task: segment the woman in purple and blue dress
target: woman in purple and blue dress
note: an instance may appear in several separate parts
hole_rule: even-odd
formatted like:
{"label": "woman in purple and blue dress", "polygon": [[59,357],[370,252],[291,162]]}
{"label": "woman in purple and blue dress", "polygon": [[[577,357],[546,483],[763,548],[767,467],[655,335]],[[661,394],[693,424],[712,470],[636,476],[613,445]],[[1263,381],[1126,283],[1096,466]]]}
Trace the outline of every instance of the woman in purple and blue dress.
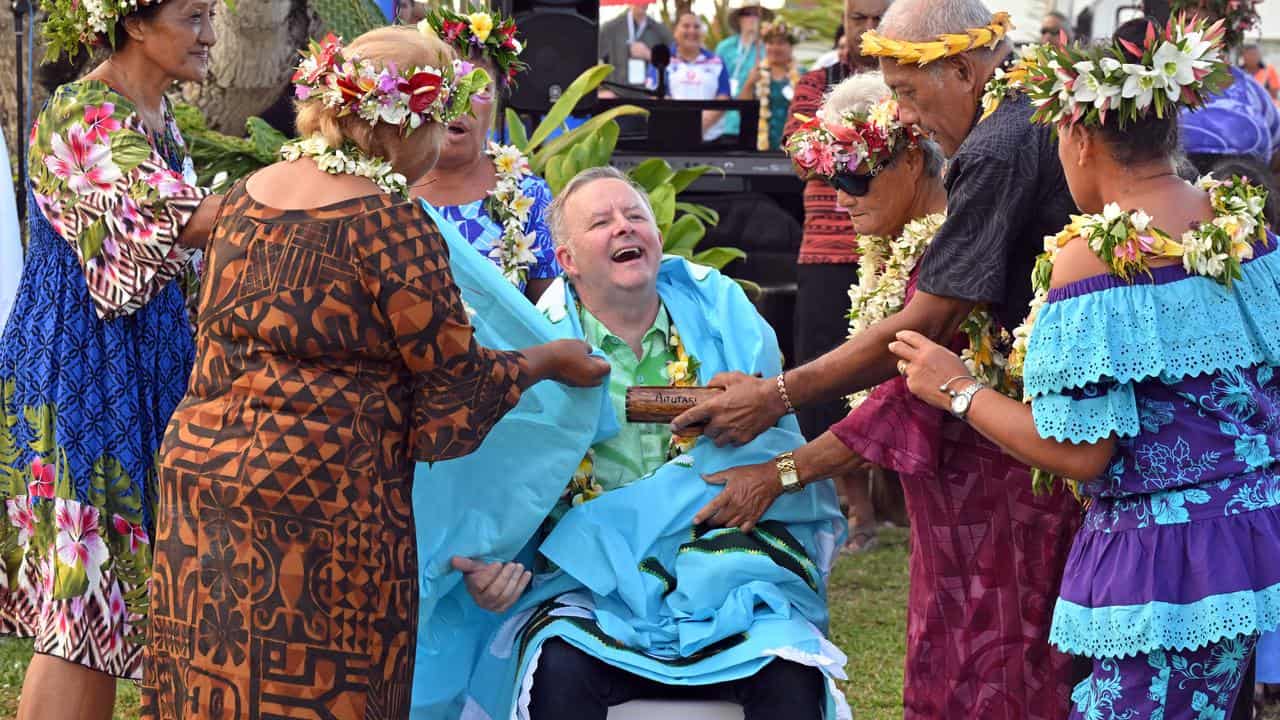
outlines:
{"label": "woman in purple and blue dress", "polygon": [[[1175,25],[1150,33],[1142,20],[1120,28],[1125,46],[1042,50],[1032,65],[1027,91],[1042,110],[1036,118],[1059,125],[1060,155],[1073,198],[1084,214],[1047,243],[1033,279],[1038,294],[1010,361],[1016,371],[1022,343],[1026,341],[1022,373],[1028,405],[984,389],[954,354],[915,333],[901,333],[891,347],[912,392],[934,406],[949,408],[990,439],[1044,472],[1079,480],[1077,491],[1089,501],[1086,517],[1068,559],[1049,642],[1092,663],[1092,673],[1072,693],[1073,718],[1219,720],[1230,714],[1258,636],[1280,623],[1280,386],[1280,254],[1263,218],[1264,192],[1239,178],[1188,183],[1177,177],[1178,127],[1171,105],[1198,106],[1228,75],[1220,57],[1220,34],[1202,25]],[[1157,112],[1154,94],[1123,96],[1122,81],[1129,73],[1152,78],[1170,57],[1199,72],[1168,75],[1175,98]],[[1116,102],[1103,115],[1094,101],[1109,96]],[[1076,76],[1055,89],[1055,69]]]}

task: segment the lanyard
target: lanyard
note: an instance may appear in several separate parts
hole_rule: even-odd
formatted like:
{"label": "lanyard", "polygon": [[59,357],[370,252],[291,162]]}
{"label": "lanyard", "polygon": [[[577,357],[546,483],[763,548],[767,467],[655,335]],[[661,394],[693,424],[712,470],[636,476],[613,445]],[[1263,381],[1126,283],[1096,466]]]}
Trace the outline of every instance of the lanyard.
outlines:
{"label": "lanyard", "polygon": [[633,17],[628,10],[627,16],[626,14],[629,34],[629,42],[634,42],[644,31],[647,27],[648,18],[647,15],[638,28],[635,26]]}

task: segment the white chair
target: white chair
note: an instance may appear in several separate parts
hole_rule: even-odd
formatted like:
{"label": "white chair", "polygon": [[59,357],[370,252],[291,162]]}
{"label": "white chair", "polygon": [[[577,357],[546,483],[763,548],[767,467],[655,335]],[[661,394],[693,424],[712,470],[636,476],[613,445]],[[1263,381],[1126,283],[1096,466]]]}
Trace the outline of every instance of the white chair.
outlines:
{"label": "white chair", "polygon": [[715,701],[682,701],[635,700],[610,708],[607,720],[743,720],[744,714],[741,706],[732,703]]}

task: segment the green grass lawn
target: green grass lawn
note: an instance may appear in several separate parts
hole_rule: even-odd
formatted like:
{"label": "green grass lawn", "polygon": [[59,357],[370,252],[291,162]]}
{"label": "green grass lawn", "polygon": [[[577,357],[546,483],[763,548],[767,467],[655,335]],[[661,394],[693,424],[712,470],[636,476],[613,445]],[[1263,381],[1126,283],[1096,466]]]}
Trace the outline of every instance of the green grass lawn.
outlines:
{"label": "green grass lawn", "polygon": [[[901,699],[905,630],[905,600],[907,595],[906,532],[897,528],[881,532],[879,548],[868,554],[844,557],[837,565],[831,586],[831,609],[833,640],[849,657],[847,672],[850,679],[843,687],[858,720],[895,720],[901,717]],[[31,654],[29,642],[0,639],[0,718],[14,718],[23,677]],[[137,719],[139,695],[133,683],[121,682],[115,716],[117,720]]]}

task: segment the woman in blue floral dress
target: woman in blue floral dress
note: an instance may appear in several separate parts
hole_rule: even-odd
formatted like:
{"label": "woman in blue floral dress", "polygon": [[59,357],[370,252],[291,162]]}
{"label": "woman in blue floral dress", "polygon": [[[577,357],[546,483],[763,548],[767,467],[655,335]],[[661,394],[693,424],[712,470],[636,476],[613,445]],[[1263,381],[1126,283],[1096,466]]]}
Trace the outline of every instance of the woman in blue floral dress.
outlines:
{"label": "woman in blue floral dress", "polygon": [[[1178,106],[1196,107],[1229,76],[1221,58],[1221,27],[1178,21],[1160,30],[1139,21],[1121,27],[1123,43],[1107,48],[1038,48],[1023,59],[1023,89],[1040,109],[1034,119],[1059,126],[1061,158],[1073,197],[1085,214],[1047,242],[1032,279],[1037,291],[1027,322],[1017,330],[1009,366],[1023,377],[1027,405],[986,390],[953,354],[915,333],[902,333],[891,346],[914,394],[965,419],[980,432],[1046,473],[1074,479],[1089,508],[1066,565],[1049,640],[1062,651],[1091,659],[1093,673],[1072,693],[1073,718],[1216,720],[1230,715],[1258,635],[1280,624],[1280,375],[1280,254],[1263,218],[1264,192],[1240,178],[1186,183],[1175,174]],[[1143,82],[1162,83],[1144,95]]]}
{"label": "woman in blue floral dress", "polygon": [[193,359],[192,333],[180,278],[206,240],[220,201],[195,185],[191,165],[163,93],[174,81],[203,79],[213,38],[213,0],[142,0],[136,9],[120,10],[117,2],[49,5],[45,33],[52,48],[65,51],[99,38],[94,28],[113,27],[116,50],[84,78],[56,89],[31,131],[28,249],[16,302],[0,343],[0,491],[7,517],[0,525],[0,632],[36,639],[22,694],[19,718],[110,718],[116,677],[140,679],[153,523],[154,456],[171,413],[184,394]]}
{"label": "woman in blue floral dress", "polygon": [[527,161],[517,149],[488,141],[488,133],[494,122],[494,92],[505,92],[525,65],[517,57],[523,49],[513,20],[483,11],[462,16],[444,8],[431,12],[425,21],[459,53],[496,79],[493,85],[472,97],[473,114],[450,121],[437,163],[412,189],[412,194],[435,207],[444,218],[455,224],[465,239],[498,267],[501,272],[534,302],[560,273],[546,212],[553,196],[546,182],[530,171]]}

